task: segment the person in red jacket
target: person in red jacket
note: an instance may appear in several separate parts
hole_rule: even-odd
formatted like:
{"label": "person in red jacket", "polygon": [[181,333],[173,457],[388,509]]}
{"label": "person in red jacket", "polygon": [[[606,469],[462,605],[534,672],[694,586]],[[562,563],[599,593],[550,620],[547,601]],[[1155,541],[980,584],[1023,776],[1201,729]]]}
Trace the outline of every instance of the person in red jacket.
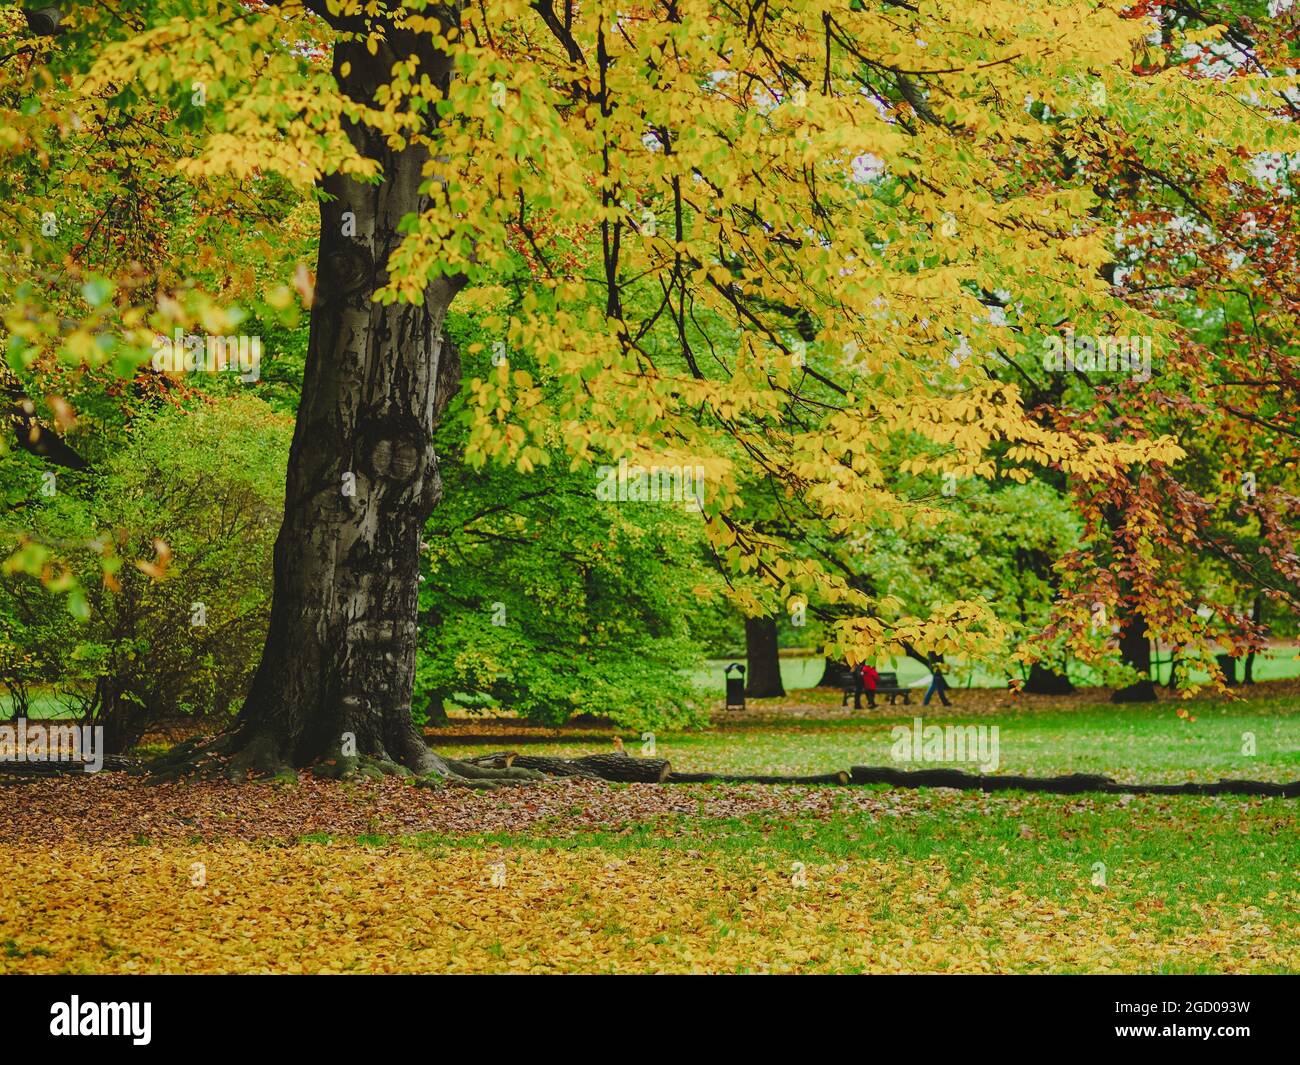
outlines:
{"label": "person in red jacket", "polygon": [[853,668],[854,684],[854,709],[861,709],[861,697],[864,691],[867,696],[868,708],[872,709],[876,708],[875,697],[879,675],[877,670],[868,663],[861,663]]}

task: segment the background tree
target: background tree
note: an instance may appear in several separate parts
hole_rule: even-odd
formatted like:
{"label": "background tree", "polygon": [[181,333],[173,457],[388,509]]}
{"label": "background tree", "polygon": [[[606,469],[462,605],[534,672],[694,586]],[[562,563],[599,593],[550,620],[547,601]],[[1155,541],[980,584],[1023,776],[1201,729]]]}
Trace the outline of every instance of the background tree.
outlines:
{"label": "background tree", "polygon": [[[1251,605],[1257,597],[1274,599],[1288,615],[1297,603],[1295,526],[1294,321],[1292,186],[1284,151],[1258,151],[1241,173],[1223,169],[1185,144],[1167,144],[1124,122],[1082,130],[1085,140],[1062,152],[1069,165],[1089,172],[1100,194],[1095,214],[1114,223],[1116,252],[1101,271],[1121,298],[1174,329],[1155,331],[1154,372],[1145,380],[1122,374],[1075,373],[1048,386],[1024,364],[1015,364],[1016,377],[1034,381],[1029,395],[1046,423],[1119,438],[1135,433],[1163,433],[1177,440],[1185,455],[1177,465],[1158,463],[1070,486],[1085,527],[1085,546],[1062,559],[1064,603],[1058,620],[1044,631],[1044,640],[1059,641],[1067,631],[1084,647],[1099,618],[1132,683],[1115,697],[1153,699],[1152,640],[1161,641],[1181,663],[1179,682],[1187,684],[1196,665],[1218,675],[1214,654],[1226,647],[1237,658],[1262,648],[1263,630]],[[1294,64],[1296,19],[1262,4],[1189,5],[1147,4],[1136,14],[1159,21],[1161,49],[1182,62],[1189,79],[1249,87]],[[1260,101],[1283,127],[1295,120],[1294,90],[1283,88]]]}

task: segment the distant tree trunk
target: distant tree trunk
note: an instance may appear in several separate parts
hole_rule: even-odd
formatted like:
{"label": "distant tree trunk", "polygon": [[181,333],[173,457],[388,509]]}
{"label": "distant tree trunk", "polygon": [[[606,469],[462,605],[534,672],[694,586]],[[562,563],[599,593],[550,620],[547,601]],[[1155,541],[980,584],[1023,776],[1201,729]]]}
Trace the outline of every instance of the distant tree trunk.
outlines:
{"label": "distant tree trunk", "polygon": [[746,695],[752,699],[785,695],[780,668],[776,617],[768,617],[746,618],[745,625],[747,654]]}
{"label": "distant tree trunk", "polygon": [[[1157,700],[1155,685],[1151,678],[1152,657],[1148,621],[1137,605],[1127,606],[1127,616],[1119,617],[1119,649],[1122,662],[1134,668],[1138,674],[1137,681],[1112,693],[1111,701],[1117,703],[1152,702]],[[1108,505],[1103,517],[1113,538],[1120,538],[1123,527],[1123,517],[1117,505]],[[1120,601],[1128,605],[1132,600],[1135,591],[1128,580],[1122,578],[1119,582]]]}
{"label": "distant tree trunk", "polygon": [[119,755],[138,744],[148,730],[150,723],[163,716],[135,693],[125,688],[116,677],[102,676],[97,679],[91,714],[85,723],[103,727],[103,747],[106,754]]}
{"label": "distant tree trunk", "polygon": [[[1243,684],[1254,684],[1253,669],[1256,655],[1253,649],[1246,657],[1244,665]],[[1263,597],[1257,594],[1254,598],[1252,608],[1252,620],[1257,627],[1262,624],[1263,612]]]}
{"label": "distant tree trunk", "polygon": [[429,726],[438,727],[447,725],[450,721],[446,709],[446,704],[451,694],[443,690],[436,690],[429,694],[424,706],[425,718],[425,724]]}
{"label": "distant tree trunk", "polygon": [[1122,661],[1137,670],[1139,678],[1136,682],[1114,692],[1110,701],[1119,703],[1155,701],[1157,697],[1154,682],[1150,679],[1151,661],[1151,645],[1147,620],[1141,611],[1135,610],[1130,616],[1122,621],[1119,646]]}
{"label": "distant tree trunk", "polygon": [[[324,179],[316,286],[302,395],[288,465],[285,516],[274,550],[274,596],[265,648],[233,736],[232,774],[308,764],[351,752],[422,771],[446,771],[448,765],[430,752],[410,718],[416,653],[420,536],[442,489],[432,434],[459,379],[456,351],[442,340],[443,319],[459,285],[445,278],[431,282],[422,301],[380,304],[372,296],[388,279],[388,262],[402,240],[398,225],[430,207],[430,197],[421,191],[428,152],[421,144],[392,147],[381,132],[349,124],[348,134],[361,152],[382,165],[383,181],[367,184],[337,173]],[[390,25],[374,56],[368,53],[366,35],[334,46],[333,74],[348,95],[370,106],[396,63],[418,59],[419,73],[446,87],[450,62],[422,36]]]}
{"label": "distant tree trunk", "polygon": [[1026,693],[1050,695],[1064,695],[1073,694],[1076,690],[1066,674],[1047,667],[1039,663],[1032,663],[1029,674],[1023,689]]}
{"label": "distant tree trunk", "polygon": [[10,700],[10,717],[14,722],[30,716],[30,691],[28,686],[22,681],[16,678],[8,678],[3,682],[9,694]]}
{"label": "distant tree trunk", "polygon": [[842,688],[851,678],[850,668],[846,662],[836,660],[826,657],[823,673],[816,686],[823,687]]}

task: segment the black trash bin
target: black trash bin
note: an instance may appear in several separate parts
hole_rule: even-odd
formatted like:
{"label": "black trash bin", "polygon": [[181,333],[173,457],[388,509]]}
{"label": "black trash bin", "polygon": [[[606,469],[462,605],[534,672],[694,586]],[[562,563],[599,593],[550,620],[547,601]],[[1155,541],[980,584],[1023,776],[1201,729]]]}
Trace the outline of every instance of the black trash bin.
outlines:
{"label": "black trash bin", "polygon": [[745,710],[745,683],[744,679],[745,667],[737,663],[731,663],[725,668],[726,710]]}

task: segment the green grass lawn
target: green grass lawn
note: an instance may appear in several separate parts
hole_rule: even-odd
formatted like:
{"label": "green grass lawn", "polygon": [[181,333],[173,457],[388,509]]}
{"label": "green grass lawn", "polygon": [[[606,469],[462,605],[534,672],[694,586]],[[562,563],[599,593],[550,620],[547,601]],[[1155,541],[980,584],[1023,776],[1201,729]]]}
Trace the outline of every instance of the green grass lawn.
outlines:
{"label": "green grass lawn", "polygon": [[[891,765],[892,729],[921,715],[925,725],[980,724],[999,727],[999,772],[1032,775],[1052,775],[1075,772],[1102,773],[1123,781],[1170,782],[1215,780],[1220,777],[1283,780],[1300,779],[1300,706],[1286,697],[1238,701],[1162,702],[1154,706],[1074,705],[1067,709],[1008,709],[963,715],[959,693],[952,708],[897,705],[843,720],[730,723],[707,732],[658,734],[655,738],[656,754],[669,759],[677,771],[804,774],[829,771],[855,764]],[[556,741],[527,745],[528,752],[566,757],[592,752],[593,743]],[[483,753],[483,745],[440,745],[436,748],[456,756]],[[628,734],[628,750],[638,753],[641,740]],[[1190,719],[1177,716],[1179,705],[1190,711]],[[1255,754],[1246,754],[1252,734]]]}
{"label": "green grass lawn", "polygon": [[[551,863],[580,865],[583,852],[595,849],[604,868],[648,866],[666,878],[686,878],[681,903],[710,934],[671,931],[654,941],[714,971],[860,971],[1141,972],[1300,972],[1300,863],[1294,806],[1283,800],[1029,796],[1011,797],[947,792],[898,794],[863,788],[868,800],[899,800],[891,810],[856,809],[851,795],[833,812],[712,820],[686,816],[615,832],[545,835],[498,834],[470,839],[415,837],[389,843],[453,856],[467,852],[509,855],[513,866],[526,868],[532,854]],[[746,891],[775,880],[793,885],[778,896],[779,930],[752,938],[738,951],[727,939],[753,930],[754,915],[742,906]],[[615,936],[628,958],[639,953],[633,936]],[[605,915],[599,896],[581,895],[593,916]],[[695,893],[693,879],[705,876],[715,891]],[[805,948],[789,956],[774,940],[784,939]]]}

